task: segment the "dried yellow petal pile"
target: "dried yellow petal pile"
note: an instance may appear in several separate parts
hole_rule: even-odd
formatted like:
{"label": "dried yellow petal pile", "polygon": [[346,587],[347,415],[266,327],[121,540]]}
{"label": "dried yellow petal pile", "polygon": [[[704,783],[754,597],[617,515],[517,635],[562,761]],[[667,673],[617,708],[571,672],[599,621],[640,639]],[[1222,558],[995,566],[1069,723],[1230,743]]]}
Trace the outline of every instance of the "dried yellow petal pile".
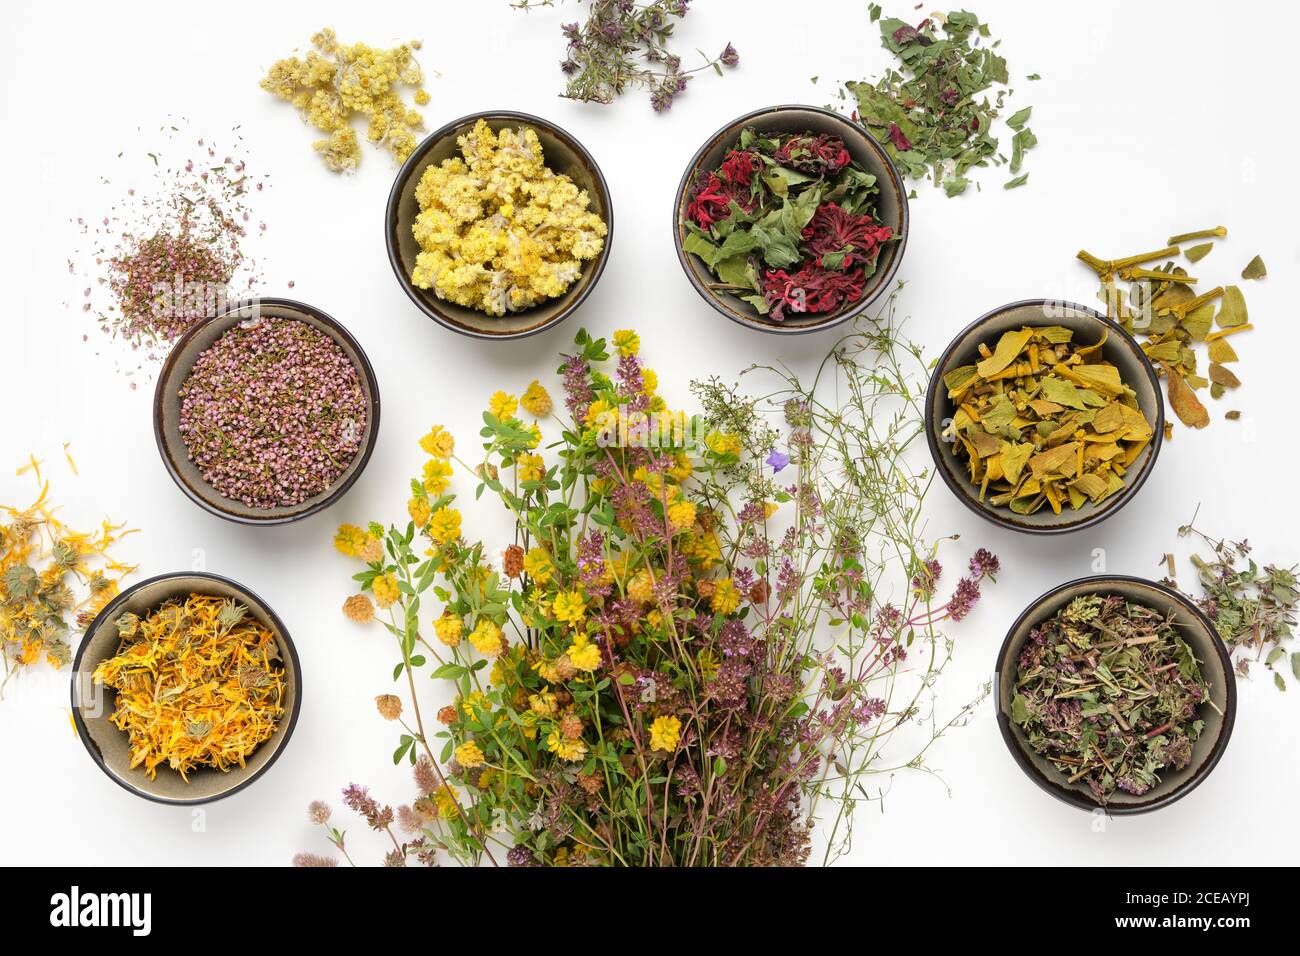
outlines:
{"label": "dried yellow petal pile", "polygon": [[122,641],[115,656],[102,662],[93,673],[95,681],[118,691],[112,722],[130,736],[132,769],[142,765],[152,779],[163,762],[186,778],[195,767],[206,766],[225,771],[244,764],[247,757],[273,734],[284,709],[285,685],[278,645],[272,633],[251,617],[245,607],[219,597],[193,594],[184,600],[170,600],[144,617],[125,613],[117,622]]}
{"label": "dried yellow petal pile", "polygon": [[1073,331],[1056,325],[1007,331],[993,349],[980,345],[981,362],[949,370],[943,380],[956,410],[944,436],[955,442],[956,455],[967,460],[971,480],[979,489],[979,500],[995,507],[1007,506],[1016,514],[1032,514],[1046,505],[1059,515],[1066,504],[1073,509],[1099,502],[1122,488],[1124,475],[1153,436],[1153,427],[1138,407],[1135,394],[1122,380],[1118,369],[1101,357],[1105,338],[1091,346],[1072,345]]}

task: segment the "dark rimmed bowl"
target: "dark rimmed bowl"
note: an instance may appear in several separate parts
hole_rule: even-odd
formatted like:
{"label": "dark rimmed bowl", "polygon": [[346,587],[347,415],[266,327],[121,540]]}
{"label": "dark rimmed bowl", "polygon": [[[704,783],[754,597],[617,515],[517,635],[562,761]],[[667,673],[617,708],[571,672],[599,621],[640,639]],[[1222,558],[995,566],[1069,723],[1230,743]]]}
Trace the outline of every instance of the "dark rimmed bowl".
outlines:
{"label": "dark rimmed bowl", "polygon": [[[612,246],[614,228],[612,200],[604,175],[587,149],[571,134],[548,120],[521,112],[491,111],[465,116],[446,125],[423,140],[403,163],[390,192],[385,215],[385,240],[389,261],[403,291],[422,312],[445,328],[475,338],[497,340],[522,338],[558,325],[584,302],[602,275]],[[425,168],[461,154],[456,138],[470,131],[483,118],[495,133],[506,127],[531,126],[538,134],[547,168],[567,176],[591,198],[589,209],[604,219],[608,230],[601,253],[593,260],[583,263],[581,277],[561,296],[519,312],[495,317],[438,298],[432,291],[417,288],[410,279],[420,248],[411,231],[420,210],[414,193]]]}
{"label": "dark rimmed bowl", "polygon": [[[72,714],[77,734],[93,760],[116,784],[146,799],[165,804],[190,805],[212,802],[242,790],[266,773],[285,748],[295,728],[301,706],[301,664],[286,627],[270,607],[254,593],[235,581],[214,574],[195,572],[177,572],[156,577],[131,586],[106,606],[95,618],[77,650],[71,681]],[[246,758],[245,766],[223,771],[202,767],[190,773],[188,782],[168,766],[160,765],[152,781],[142,768],[130,769],[129,736],[111,722],[110,716],[115,706],[116,692],[96,685],[91,677],[97,665],[115,654],[119,646],[116,622],[123,613],[144,614],[160,606],[164,601],[193,593],[230,598],[247,607],[255,619],[274,634],[285,672],[286,704],[273,735]]]}
{"label": "dark rimmed bowl", "polygon": [[[191,327],[172,349],[159,376],[155,392],[153,414],[156,443],[168,473],[189,498],[210,513],[235,522],[254,525],[276,525],[295,521],[326,509],[342,497],[358,479],[369,460],[377,439],[380,415],[380,396],[375,374],[361,346],[341,323],[311,305],[282,298],[255,298],[244,301]],[[219,494],[203,477],[198,467],[190,460],[188,450],[179,430],[180,404],[179,390],[191,373],[199,355],[234,325],[257,316],[296,319],[330,336],[339,345],[355,367],[367,400],[367,422],[358,452],[343,474],[326,491],[297,505],[267,509],[254,508]]]}
{"label": "dark rimmed bowl", "polygon": [[[926,397],[926,437],[940,476],[963,504],[992,523],[1017,531],[1039,534],[1065,533],[1093,526],[1111,516],[1135,496],[1150,475],[1163,440],[1165,418],[1164,403],[1155,372],[1138,343],[1119,326],[1085,305],[1037,298],[1003,305],[975,320],[954,339],[941,356],[931,378]],[[1065,507],[1059,516],[1046,507],[1031,515],[1017,515],[1007,507],[992,507],[978,501],[978,487],[971,483],[965,463],[955,455],[953,442],[944,440],[942,433],[955,412],[943,384],[943,377],[950,369],[977,361],[980,343],[994,344],[1005,331],[1036,325],[1059,325],[1075,330],[1077,343],[1094,344],[1105,330],[1109,335],[1101,354],[1119,369],[1122,381],[1135,391],[1140,409],[1154,426],[1153,437],[1128,471],[1123,489],[1097,503],[1088,502],[1076,511]]]}
{"label": "dark rimmed bowl", "polygon": [[[677,256],[689,281],[699,294],[722,315],[748,328],[779,334],[796,334],[825,330],[855,318],[889,288],[901,262],[910,232],[907,190],[893,162],[876,140],[863,128],[842,115],[822,108],[797,104],[766,107],[734,119],[712,135],[693,156],[679,185],[673,209],[673,235]],[[702,172],[715,170],[747,126],[764,133],[816,133],[842,137],[853,159],[877,178],[879,191],[876,219],[893,228],[898,240],[889,243],[880,255],[876,272],[867,283],[862,298],[829,313],[789,314],[783,322],[771,321],[738,296],[708,288],[716,279],[698,256],[684,251],[686,212],[695,183]]]}
{"label": "dark rimmed bowl", "polygon": [[1102,808],[1081,780],[1073,784],[1045,758],[1032,752],[1021,729],[1010,718],[1020,652],[1031,631],[1078,596],[1089,594],[1116,594],[1164,613],[1173,613],[1176,627],[1201,663],[1202,674],[1210,689],[1209,699],[1219,709],[1203,704],[1199,715],[1205,722],[1204,730],[1193,746],[1192,759],[1185,770],[1162,770],[1160,782],[1141,797],[1117,790],[1104,809],[1111,815],[1144,813],[1167,806],[1199,786],[1219,762],[1231,736],[1236,714],[1236,682],[1229,656],[1213,625],[1187,597],[1154,582],[1129,576],[1101,575],[1071,581],[1050,591],[1031,603],[1012,626],[999,652],[994,679],[997,696],[997,719],[1001,733],[1015,761],[1039,787],[1066,803],[1092,812]]}

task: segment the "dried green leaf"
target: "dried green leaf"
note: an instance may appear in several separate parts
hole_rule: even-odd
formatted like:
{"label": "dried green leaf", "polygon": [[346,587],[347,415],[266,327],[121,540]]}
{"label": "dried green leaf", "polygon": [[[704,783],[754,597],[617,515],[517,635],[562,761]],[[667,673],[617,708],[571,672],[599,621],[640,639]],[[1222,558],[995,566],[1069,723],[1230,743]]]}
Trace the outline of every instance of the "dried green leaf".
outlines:
{"label": "dried green leaf", "polygon": [[1217,318],[1217,323],[1220,328],[1230,328],[1242,325],[1248,322],[1248,314],[1244,297],[1239,287],[1232,285],[1224,286],[1220,309]]}
{"label": "dried green leaf", "polygon": [[1243,270],[1241,274],[1242,278],[1246,280],[1256,280],[1264,278],[1267,274],[1266,267],[1260,255],[1255,255]]}

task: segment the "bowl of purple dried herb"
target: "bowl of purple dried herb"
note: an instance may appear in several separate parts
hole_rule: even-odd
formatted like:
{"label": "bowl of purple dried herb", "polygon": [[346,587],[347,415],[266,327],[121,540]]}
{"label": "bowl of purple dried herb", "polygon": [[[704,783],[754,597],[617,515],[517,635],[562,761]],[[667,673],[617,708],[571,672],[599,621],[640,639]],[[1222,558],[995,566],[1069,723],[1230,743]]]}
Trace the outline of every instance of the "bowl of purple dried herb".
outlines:
{"label": "bowl of purple dried herb", "polygon": [[204,509],[225,519],[248,524],[283,524],[315,514],[337,501],[357,480],[368,461],[378,435],[380,396],[374,373],[361,346],[341,324],[314,306],[286,299],[249,299],[194,325],[173,347],[158,379],[154,401],[154,433],[165,468],[182,491]]}
{"label": "bowl of purple dried herb", "polygon": [[693,287],[719,312],[741,325],[773,333],[799,333],[824,330],[854,318],[889,287],[899,267],[908,237],[908,200],[903,181],[884,148],[862,127],[832,111],[810,106],[790,105],[765,108],[739,117],[718,130],[695,153],[680,184],[674,207],[674,242],[681,265]]}
{"label": "bowl of purple dried herb", "polygon": [[1038,598],[1019,616],[1001,647],[994,679],[998,697],[997,720],[1009,751],[1027,775],[1045,791],[1073,806],[1115,814],[1143,813],[1167,806],[1199,786],[1218,763],[1231,736],[1236,712],[1236,683],[1227,653],[1212,624],[1189,598],[1160,584],[1135,577],[1104,575],[1073,580]]}

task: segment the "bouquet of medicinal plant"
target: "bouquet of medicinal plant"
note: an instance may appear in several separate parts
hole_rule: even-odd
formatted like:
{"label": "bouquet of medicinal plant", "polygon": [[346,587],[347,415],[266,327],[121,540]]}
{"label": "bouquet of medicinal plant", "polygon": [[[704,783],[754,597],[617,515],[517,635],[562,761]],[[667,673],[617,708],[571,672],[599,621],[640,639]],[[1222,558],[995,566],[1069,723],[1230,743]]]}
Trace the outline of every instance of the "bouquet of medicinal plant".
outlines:
{"label": "bouquet of medicinal plant", "polygon": [[[969,715],[969,704],[946,722],[935,717],[930,687],[951,653],[941,623],[966,616],[998,561],[981,549],[949,596],[938,593],[942,570],[921,530],[920,505],[930,477],[911,468],[905,451],[922,432],[920,353],[898,343],[885,323],[845,338],[810,384],[768,369],[774,389],[757,398],[716,381],[696,383],[697,414],[669,407],[632,331],[616,332],[610,344],[581,332],[562,364],[563,406],[536,380],[518,396],[497,391],[483,415],[481,454],[462,455],[451,434],[436,426],[420,442],[429,459],[412,483],[405,525],[340,528],[335,546],[365,563],[344,612],[360,623],[377,618],[397,641],[396,687],[376,700],[381,715],[402,725],[393,760],[414,763],[415,800],[394,810],[353,784],[343,800],[392,841],[387,863],[454,861],[544,865],[788,865],[805,863],[816,841],[828,861],[847,848],[855,805],[877,797],[869,778],[919,766],[933,740]],[[515,526],[501,550],[467,535],[453,486],[464,482],[501,505]],[[309,816],[327,826],[330,808],[317,802]],[[336,859],[304,853],[299,864],[331,865]],[[346,855],[343,832],[329,827],[329,840]],[[440,687],[448,691],[440,708],[429,703]]]}

